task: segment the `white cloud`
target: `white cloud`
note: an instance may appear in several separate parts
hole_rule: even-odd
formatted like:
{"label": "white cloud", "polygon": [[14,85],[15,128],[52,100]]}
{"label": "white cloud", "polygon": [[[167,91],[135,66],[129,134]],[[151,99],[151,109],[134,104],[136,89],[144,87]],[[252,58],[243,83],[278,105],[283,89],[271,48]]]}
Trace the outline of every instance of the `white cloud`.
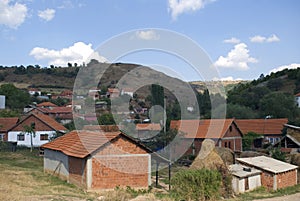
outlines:
{"label": "white cloud", "polygon": [[84,62],[88,62],[92,59],[96,59],[100,62],[107,62],[107,61],[104,57],[100,56],[98,52],[95,52],[92,48],[92,44],[86,44],[82,42],[77,42],[72,45],[72,46],[58,50],[53,50],[45,48],[37,47],[33,48],[30,53],[29,55],[32,56],[37,60],[44,60],[48,61],[48,64],[51,65],[62,66],[66,66],[68,62],[69,63],[74,63],[81,64]]}
{"label": "white cloud", "polygon": [[274,34],[270,35],[272,36],[267,37],[258,35],[251,37],[250,36],[250,41],[256,43],[262,43],[267,42],[269,43],[274,42],[278,42],[281,40]]}
{"label": "white cloud", "polygon": [[169,8],[168,8],[171,13],[172,18],[175,20],[180,14],[197,11],[198,10],[204,8],[204,6],[208,3],[216,1],[214,0],[168,0]]}
{"label": "white cloud", "polygon": [[249,50],[247,49],[247,45],[244,43],[240,43],[236,45],[235,44],[234,49],[230,50],[226,57],[220,56],[216,62],[215,61],[215,66],[219,67],[230,68],[241,70],[248,70],[249,68],[248,63],[255,63],[258,61],[257,60],[249,55]]}
{"label": "white cloud", "polygon": [[285,69],[293,69],[300,68],[300,63],[294,63],[287,65],[283,65],[278,67],[271,70],[270,70],[269,74],[270,73],[274,72],[273,73],[284,70]]}
{"label": "white cloud", "polygon": [[38,12],[38,16],[42,19],[46,21],[49,21],[53,19],[55,15],[55,10],[53,9],[45,9],[47,10],[39,11]]}
{"label": "white cloud", "polygon": [[21,4],[16,2],[15,4],[10,4],[10,0],[0,0],[0,24],[2,24],[9,27],[10,28],[16,29],[24,22],[27,15],[27,8],[25,4]]}
{"label": "white cloud", "polygon": [[237,38],[233,37],[229,39],[226,39],[222,42],[227,43],[236,44],[240,43],[240,40]]}
{"label": "white cloud", "polygon": [[149,30],[147,31],[137,31],[135,35],[136,35],[136,37],[142,40],[157,40],[161,37],[153,30]]}
{"label": "white cloud", "polygon": [[235,79],[231,76],[228,77],[220,78],[221,81],[240,81],[244,79],[238,78]]}

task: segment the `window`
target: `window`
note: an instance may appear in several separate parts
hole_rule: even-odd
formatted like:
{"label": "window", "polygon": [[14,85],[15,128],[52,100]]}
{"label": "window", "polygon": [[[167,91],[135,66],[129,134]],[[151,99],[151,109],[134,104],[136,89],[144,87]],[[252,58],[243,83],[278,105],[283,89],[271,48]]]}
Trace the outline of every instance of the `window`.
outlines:
{"label": "window", "polygon": [[20,141],[24,141],[25,139],[25,135],[23,134],[18,134],[17,136],[17,140]]}
{"label": "window", "polygon": [[0,141],[4,141],[4,135],[6,134],[0,134]]}
{"label": "window", "polygon": [[228,144],[228,148],[232,149],[231,148],[231,142],[229,140]]}
{"label": "window", "polygon": [[230,132],[232,132],[232,126],[230,126],[229,129]]}
{"label": "window", "polygon": [[40,134],[40,140],[48,140],[49,139],[48,134]]}
{"label": "window", "polygon": [[227,147],[227,142],[225,142],[224,146]]}

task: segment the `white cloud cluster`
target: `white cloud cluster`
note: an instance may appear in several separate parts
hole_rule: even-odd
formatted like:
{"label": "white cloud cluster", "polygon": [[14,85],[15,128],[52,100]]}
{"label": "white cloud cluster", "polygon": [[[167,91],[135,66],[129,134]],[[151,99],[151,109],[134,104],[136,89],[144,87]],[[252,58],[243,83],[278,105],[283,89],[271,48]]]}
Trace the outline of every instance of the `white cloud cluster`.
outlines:
{"label": "white cloud cluster", "polygon": [[42,19],[46,21],[49,21],[53,19],[55,15],[55,10],[53,9],[45,9],[47,10],[39,11],[38,12],[38,16]]}
{"label": "white cloud cluster", "polygon": [[92,59],[96,59],[100,62],[107,62],[107,61],[104,57],[100,56],[98,52],[95,52],[92,48],[92,44],[86,44],[82,42],[77,42],[72,45],[72,46],[58,50],[53,50],[45,48],[37,47],[33,48],[30,53],[29,55],[32,56],[37,60],[44,60],[48,61],[48,64],[51,65],[62,66],[66,66],[68,62],[69,63],[74,63],[81,64],[84,62],[88,62]]}
{"label": "white cloud cluster", "polygon": [[278,42],[281,40],[274,34],[270,35],[272,36],[267,37],[258,35],[251,37],[250,36],[250,41],[254,43],[262,43],[266,42],[270,43],[274,42]]}
{"label": "white cloud cluster", "polygon": [[171,13],[172,18],[175,20],[181,14],[189,12],[193,12],[203,8],[208,3],[215,1],[216,0],[168,0],[169,8],[168,8]]}
{"label": "white cloud cluster", "polygon": [[234,49],[230,50],[226,57],[220,56],[216,62],[215,61],[215,66],[220,67],[237,69],[238,70],[249,70],[248,63],[255,63],[258,61],[257,60],[249,55],[249,50],[247,49],[247,45],[244,43],[239,43],[234,46]]}
{"label": "white cloud cluster", "polygon": [[27,15],[27,10],[28,10],[25,4],[17,3],[17,2],[14,4],[10,4],[10,0],[0,0],[0,24],[7,26],[10,28],[16,29],[24,22]]}
{"label": "white cloud cluster", "polygon": [[278,67],[271,70],[270,71],[269,73],[273,73],[271,72],[275,73],[279,71],[281,71],[285,69],[293,69],[300,68],[300,63],[294,63],[287,65],[283,65]]}
{"label": "white cloud cluster", "polygon": [[159,34],[158,34],[153,30],[149,30],[145,31],[137,31],[135,34],[138,39],[145,40],[159,40],[160,37]]}
{"label": "white cloud cluster", "polygon": [[225,43],[236,44],[240,43],[240,40],[237,38],[233,37],[229,39],[225,39],[223,42]]}

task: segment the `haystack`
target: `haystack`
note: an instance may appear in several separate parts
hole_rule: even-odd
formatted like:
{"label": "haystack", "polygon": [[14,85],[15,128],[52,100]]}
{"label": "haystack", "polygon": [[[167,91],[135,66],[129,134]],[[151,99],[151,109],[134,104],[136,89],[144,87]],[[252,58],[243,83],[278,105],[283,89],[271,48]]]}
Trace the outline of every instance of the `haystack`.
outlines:
{"label": "haystack", "polygon": [[216,169],[221,166],[224,166],[225,168],[225,164],[222,159],[217,152],[215,148],[215,143],[214,141],[209,139],[205,139],[202,144],[201,149],[198,155],[193,162],[190,167],[192,169],[199,169],[203,168],[212,169]]}
{"label": "haystack", "polygon": [[235,155],[233,151],[231,149],[222,147],[215,147],[216,150],[219,155],[223,160],[226,165],[229,165],[234,164],[235,160]]}

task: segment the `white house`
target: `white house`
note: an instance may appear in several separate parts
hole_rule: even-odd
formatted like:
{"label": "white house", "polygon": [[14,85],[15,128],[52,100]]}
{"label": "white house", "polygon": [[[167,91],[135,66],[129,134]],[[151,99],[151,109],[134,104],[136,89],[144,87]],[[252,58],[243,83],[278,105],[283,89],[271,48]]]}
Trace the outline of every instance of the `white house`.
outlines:
{"label": "white house", "polygon": [[52,118],[46,115],[42,114],[34,114],[32,113],[24,118],[24,119],[20,121],[14,126],[10,129],[8,131],[8,141],[13,142],[17,142],[17,145],[22,145],[30,147],[31,145],[31,134],[25,132],[25,127],[27,126],[32,127],[34,131],[33,142],[33,146],[37,147],[42,145],[48,142],[56,133],[57,132],[66,132],[67,129]]}

